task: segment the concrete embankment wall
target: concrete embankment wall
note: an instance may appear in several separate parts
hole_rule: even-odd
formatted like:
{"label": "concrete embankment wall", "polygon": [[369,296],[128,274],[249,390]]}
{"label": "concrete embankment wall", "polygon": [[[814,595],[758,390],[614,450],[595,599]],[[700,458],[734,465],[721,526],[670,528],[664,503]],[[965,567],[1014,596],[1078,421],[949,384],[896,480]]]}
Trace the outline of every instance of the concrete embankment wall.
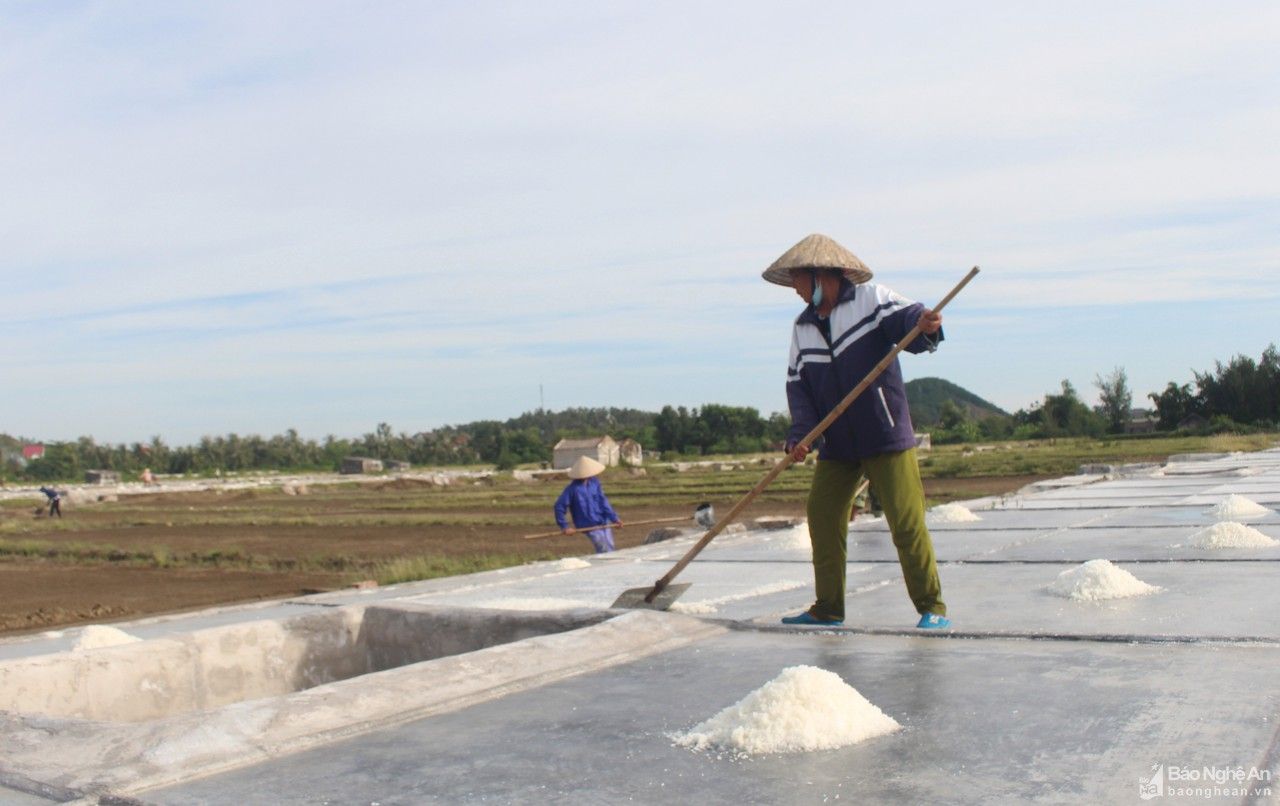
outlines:
{"label": "concrete embankment wall", "polygon": [[17,713],[112,722],[138,722],[221,707],[236,702],[278,696],[357,676],[575,628],[603,619],[606,615],[530,614],[403,607],[347,606],[279,621],[265,620],[195,631],[186,635],[81,651],[63,652],[0,663],[0,709]]}

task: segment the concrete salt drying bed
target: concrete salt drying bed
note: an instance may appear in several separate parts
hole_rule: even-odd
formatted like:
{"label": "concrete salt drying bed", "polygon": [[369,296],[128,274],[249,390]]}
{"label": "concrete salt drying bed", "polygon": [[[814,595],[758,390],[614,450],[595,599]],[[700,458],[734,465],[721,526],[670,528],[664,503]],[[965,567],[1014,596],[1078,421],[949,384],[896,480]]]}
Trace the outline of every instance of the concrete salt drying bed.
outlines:
{"label": "concrete salt drying bed", "polygon": [[[917,634],[883,523],[856,523],[850,559],[849,621],[839,630],[785,630],[776,617],[808,605],[808,557],[778,533],[756,532],[719,538],[681,577],[695,584],[681,601],[703,606],[701,615],[607,612],[611,594],[656,579],[688,544],[661,544],[589,559],[588,569],[545,564],[361,593],[342,593],[117,625],[149,642],[83,653],[65,652],[75,635],[0,642],[0,668],[51,663],[65,682],[96,663],[110,669],[141,647],[155,646],[190,683],[176,710],[158,709],[128,723],[69,694],[42,716],[29,704],[0,716],[0,802],[40,802],[107,793],[140,803],[307,802],[691,802],[982,801],[1137,802],[1137,783],[1157,765],[1258,768],[1280,777],[1280,627],[1279,550],[1192,552],[1169,548],[1206,523],[1204,511],[1231,492],[1280,503],[1280,450],[1180,460],[1161,469],[1057,480],[1002,499],[969,502],[983,521],[936,527],[942,579],[958,627],[948,635]],[[702,720],[798,662],[833,670],[905,727],[898,733],[841,750],[734,762],[674,747],[668,735]],[[1167,590],[1141,600],[1080,604],[1048,596],[1042,590],[1060,571],[1102,556]],[[248,634],[287,670],[274,679],[260,660],[238,658]],[[427,659],[424,647],[437,636],[461,653]],[[120,697],[126,710],[145,707],[144,697]],[[1275,536],[1280,515],[1254,524]],[[1273,794],[1234,798],[1236,802],[1276,802]],[[128,684],[143,688],[146,672],[133,670]],[[559,602],[553,613],[520,609]]]}

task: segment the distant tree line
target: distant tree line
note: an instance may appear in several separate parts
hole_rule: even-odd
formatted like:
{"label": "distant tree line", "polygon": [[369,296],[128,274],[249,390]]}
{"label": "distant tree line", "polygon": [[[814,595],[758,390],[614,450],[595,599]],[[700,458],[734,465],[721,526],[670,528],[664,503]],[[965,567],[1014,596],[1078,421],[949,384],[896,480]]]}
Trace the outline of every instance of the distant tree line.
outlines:
{"label": "distant tree line", "polygon": [[336,470],[346,456],[361,456],[430,466],[488,464],[507,469],[519,464],[549,462],[554,444],[560,439],[608,434],[616,439],[634,438],[648,449],[673,454],[729,453],[761,450],[784,436],[788,420],[781,414],[766,420],[753,408],[708,404],[700,409],[666,408],[660,413],[621,408],[574,408],[556,412],[537,410],[506,421],[487,420],[412,434],[397,431],[381,422],[373,432],[351,440],[330,435],[321,440],[302,439],[293,428],[277,436],[240,435],[206,436],[193,445],[170,446],[158,435],[146,443],[102,444],[87,436],[72,442],[46,443],[44,457],[23,464],[17,459],[24,441],[0,435],[0,446],[8,458],[0,468],[0,477],[42,481],[79,479],[89,469],[109,469],[134,477],[146,467],[157,473],[205,475],[264,470]]}
{"label": "distant tree line", "polygon": [[[1263,352],[1260,362],[1239,354],[1227,363],[1216,362],[1213,371],[1193,372],[1193,382],[1181,384],[1170,381],[1163,392],[1148,395],[1158,418],[1156,429],[1166,433],[1180,430],[1197,433],[1280,429],[1280,354],[1273,343]],[[1064,379],[1058,392],[1045,394],[1041,401],[1007,416],[994,414],[977,418],[952,400],[942,403],[937,424],[929,430],[934,441],[940,444],[988,440],[1050,438],[1066,436],[1098,436],[1124,433],[1132,411],[1133,400],[1124,368],[1117,368],[1106,376],[1098,375],[1093,382],[1099,393],[1100,405],[1092,408],[1084,403],[1071,383]]]}
{"label": "distant tree line", "polygon": [[1189,417],[1198,416],[1221,428],[1239,424],[1268,429],[1280,426],[1280,354],[1273,343],[1263,353],[1258,363],[1249,357],[1238,355],[1225,364],[1216,361],[1214,371],[1194,373],[1194,392],[1191,383],[1179,385],[1171,381],[1162,393],[1149,395],[1159,415],[1159,428],[1172,429]]}
{"label": "distant tree line", "polygon": [[655,440],[651,442],[662,452],[689,455],[726,454],[764,451],[785,439],[791,422],[788,415],[777,413],[765,420],[755,408],[708,404],[699,409],[666,406],[656,417],[653,426]]}
{"label": "distant tree line", "polygon": [[[755,408],[708,404],[698,408],[666,406],[658,413],[622,408],[572,408],[557,412],[538,410],[504,421],[488,420],[412,434],[396,432],[385,422],[359,438],[302,439],[294,429],[273,437],[231,435],[202,437],[195,445],[170,446],[158,435],[146,443],[100,444],[87,435],[73,442],[46,443],[44,457],[24,464],[19,459],[23,441],[0,434],[0,478],[42,481],[79,479],[89,469],[110,469],[132,477],[146,468],[158,473],[207,475],[229,472],[273,470],[335,470],[346,456],[361,456],[426,465],[488,464],[503,468],[550,461],[553,445],[561,438],[609,434],[618,440],[629,438],[669,456],[745,453],[772,449],[785,439],[790,417],[779,412],[765,418]],[[1280,428],[1280,352],[1271,344],[1257,361],[1240,355],[1208,372],[1195,372],[1192,383],[1170,382],[1162,393],[1148,395],[1156,409],[1159,430],[1172,431],[1182,427],[1203,433]],[[941,403],[936,424],[916,423],[928,429],[936,443],[1122,434],[1132,409],[1132,396],[1123,367],[1095,378],[1101,404],[1096,407],[1087,406],[1069,381],[1031,406],[1013,413],[978,416],[952,399]]]}

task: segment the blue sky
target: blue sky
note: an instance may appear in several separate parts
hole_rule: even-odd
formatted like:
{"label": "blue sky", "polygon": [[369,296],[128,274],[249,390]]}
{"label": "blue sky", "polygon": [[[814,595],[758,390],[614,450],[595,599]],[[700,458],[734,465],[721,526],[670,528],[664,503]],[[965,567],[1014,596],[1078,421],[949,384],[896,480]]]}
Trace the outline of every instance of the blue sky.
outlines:
{"label": "blue sky", "polygon": [[6,380],[0,431],[37,438],[188,442],[218,432],[360,435],[382,421],[409,432],[481,418],[506,419],[545,402],[548,407],[730,403],[780,411],[794,296],[758,278],[770,261],[809,232],[830,234],[871,265],[879,281],[928,304],[977,263],[984,271],[946,313],[947,342],[936,355],[903,359],[907,377],[943,376],[1011,410],[1031,404],[1066,378],[1091,399],[1094,376],[1124,366],[1138,396],[1280,339],[1280,82],[1273,59],[1280,9],[1275,3],[920,3],[901,9],[839,3],[491,3],[324,3],[0,2],[0,294],[0,376]]}

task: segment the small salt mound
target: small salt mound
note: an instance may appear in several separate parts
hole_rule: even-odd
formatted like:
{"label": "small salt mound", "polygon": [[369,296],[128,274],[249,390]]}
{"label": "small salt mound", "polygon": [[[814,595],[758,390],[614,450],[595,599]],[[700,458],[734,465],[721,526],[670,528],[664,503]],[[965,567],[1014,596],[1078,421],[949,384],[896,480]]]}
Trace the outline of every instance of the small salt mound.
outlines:
{"label": "small salt mound", "polygon": [[117,628],[103,625],[90,625],[83,628],[72,650],[79,651],[133,643],[142,640]]}
{"label": "small salt mound", "polygon": [[[808,524],[805,522],[785,530],[780,530],[775,538],[782,547],[793,550],[809,552],[812,547]],[[883,516],[874,516],[860,513],[853,522],[864,526],[877,521],[883,522]]]}
{"label": "small salt mound", "polygon": [[1078,601],[1099,601],[1147,595],[1159,592],[1161,588],[1141,581],[1125,570],[1116,566],[1106,559],[1094,559],[1074,568],[1061,572],[1048,589],[1051,593]]}
{"label": "small salt mound", "polygon": [[1260,548],[1276,546],[1280,543],[1254,528],[1233,521],[1222,521],[1196,533],[1190,539],[1191,545],[1199,548],[1212,549],[1239,548]]}
{"label": "small salt mound", "polygon": [[811,549],[811,544],[808,526],[806,522],[786,530],[779,533],[778,539],[781,544],[787,548],[807,551]]}
{"label": "small salt mound", "polygon": [[926,519],[928,523],[933,524],[960,523],[980,521],[982,519],[963,505],[955,503],[950,503],[935,507],[927,512]]}
{"label": "small salt mound", "polygon": [[898,730],[901,726],[834,673],[812,666],[802,665],[785,668],[776,678],[687,732],[671,736],[676,744],[695,750],[719,748],[742,754],[785,753],[830,749],[853,744]]}
{"label": "small salt mound", "polygon": [[1258,517],[1270,514],[1271,510],[1253,501],[1247,497],[1236,494],[1232,494],[1208,511],[1220,520],[1227,521],[1243,518]]}
{"label": "small salt mound", "polygon": [[580,558],[563,558],[556,563],[556,567],[561,570],[574,570],[592,567],[590,563]]}

